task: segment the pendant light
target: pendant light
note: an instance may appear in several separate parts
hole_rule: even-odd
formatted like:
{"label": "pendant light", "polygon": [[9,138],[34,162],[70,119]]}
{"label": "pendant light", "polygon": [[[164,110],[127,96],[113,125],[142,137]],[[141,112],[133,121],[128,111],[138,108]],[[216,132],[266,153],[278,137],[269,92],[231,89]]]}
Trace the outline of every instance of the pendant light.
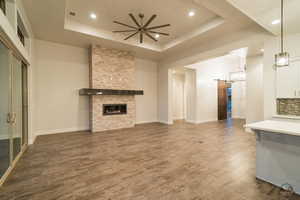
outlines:
{"label": "pendant light", "polygon": [[289,66],[289,54],[288,52],[284,52],[284,46],[283,42],[284,44],[283,38],[284,40],[283,33],[284,35],[283,30],[284,25],[283,18],[283,13],[284,15],[283,8],[283,0],[281,0],[281,52],[275,55],[275,66],[278,67],[284,67]]}

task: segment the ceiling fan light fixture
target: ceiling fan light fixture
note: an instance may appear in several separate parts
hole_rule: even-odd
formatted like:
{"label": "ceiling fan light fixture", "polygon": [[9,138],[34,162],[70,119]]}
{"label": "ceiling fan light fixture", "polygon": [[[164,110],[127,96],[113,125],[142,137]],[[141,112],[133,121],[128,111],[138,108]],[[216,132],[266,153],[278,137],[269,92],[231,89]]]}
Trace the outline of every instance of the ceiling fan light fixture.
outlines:
{"label": "ceiling fan light fixture", "polygon": [[123,40],[127,40],[132,37],[136,35],[139,35],[139,42],[142,43],[143,43],[144,39],[144,35],[156,42],[159,40],[157,40],[160,36],[161,35],[168,36],[171,34],[158,31],[155,30],[158,29],[170,26],[170,24],[167,24],[155,26],[150,26],[150,25],[152,22],[157,16],[156,14],[152,15],[144,24],[144,14],[138,14],[139,20],[131,13],[129,13],[129,15],[131,19],[134,23],[135,24],[134,26],[117,21],[112,21],[115,23],[119,25],[126,26],[126,27],[131,29],[127,30],[115,31],[112,32],[117,33],[134,32]]}

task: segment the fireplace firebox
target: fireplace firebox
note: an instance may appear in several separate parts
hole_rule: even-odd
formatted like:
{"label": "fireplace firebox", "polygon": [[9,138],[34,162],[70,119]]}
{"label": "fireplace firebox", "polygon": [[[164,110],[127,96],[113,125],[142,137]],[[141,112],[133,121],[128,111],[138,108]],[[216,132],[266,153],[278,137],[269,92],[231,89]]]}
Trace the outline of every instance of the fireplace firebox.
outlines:
{"label": "fireplace firebox", "polygon": [[118,115],[127,114],[127,104],[104,104],[103,107],[103,115]]}

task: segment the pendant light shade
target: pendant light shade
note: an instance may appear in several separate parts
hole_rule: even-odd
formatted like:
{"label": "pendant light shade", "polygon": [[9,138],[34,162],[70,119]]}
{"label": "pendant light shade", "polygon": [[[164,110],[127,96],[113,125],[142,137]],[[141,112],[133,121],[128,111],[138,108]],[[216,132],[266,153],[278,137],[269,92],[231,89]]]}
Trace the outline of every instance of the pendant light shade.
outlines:
{"label": "pendant light shade", "polygon": [[289,66],[289,53],[285,52],[281,53],[279,53],[275,55],[275,60],[277,68],[278,67],[284,67]]}
{"label": "pendant light shade", "polygon": [[284,43],[283,38],[284,40],[283,33],[284,35],[283,30],[283,24],[284,26],[283,17],[283,0],[281,0],[281,52],[275,55],[275,63],[276,67],[284,67],[289,66],[289,61],[290,61],[289,57],[290,57],[288,52],[284,52]]}

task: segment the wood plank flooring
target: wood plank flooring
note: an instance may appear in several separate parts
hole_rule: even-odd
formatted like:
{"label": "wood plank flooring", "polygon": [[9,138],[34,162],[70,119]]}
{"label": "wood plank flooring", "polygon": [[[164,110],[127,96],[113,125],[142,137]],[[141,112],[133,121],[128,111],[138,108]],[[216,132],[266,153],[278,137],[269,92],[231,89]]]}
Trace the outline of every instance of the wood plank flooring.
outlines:
{"label": "wood plank flooring", "polygon": [[[278,188],[255,179],[255,139],[254,135],[244,132],[241,119],[230,122],[215,122],[196,125],[180,122],[170,126],[157,123],[139,125],[134,128],[91,134],[87,132],[70,133],[44,136],[38,137],[35,144],[27,150],[10,177],[0,190],[0,200],[7,200],[154,200],[269,200],[282,199]],[[290,199],[298,200],[299,196],[294,196]]]}

